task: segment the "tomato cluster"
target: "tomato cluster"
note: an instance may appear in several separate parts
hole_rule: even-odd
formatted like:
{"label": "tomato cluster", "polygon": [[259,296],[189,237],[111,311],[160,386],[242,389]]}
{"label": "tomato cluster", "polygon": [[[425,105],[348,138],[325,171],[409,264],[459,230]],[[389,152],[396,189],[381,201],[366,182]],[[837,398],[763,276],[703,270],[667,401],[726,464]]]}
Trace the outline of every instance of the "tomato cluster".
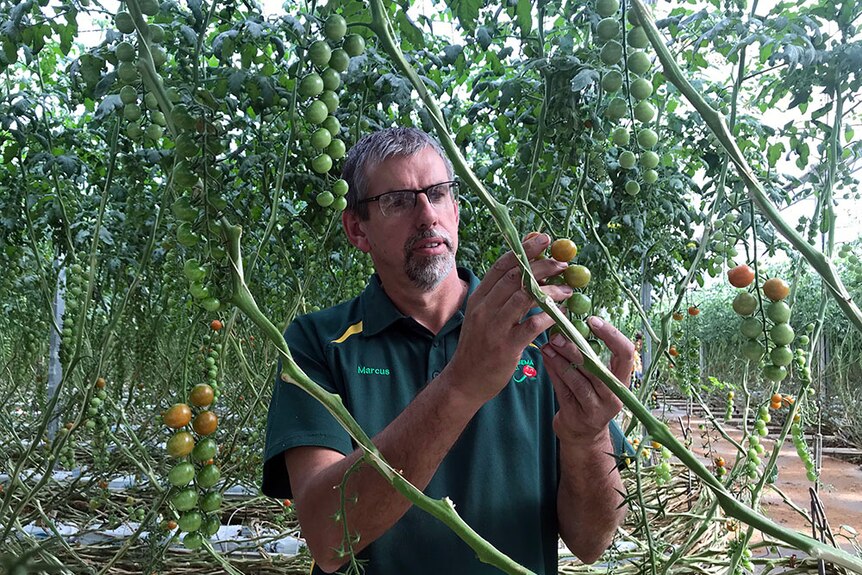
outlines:
{"label": "tomato cluster", "polygon": [[82,328],[82,324],[86,319],[82,312],[82,306],[88,285],[87,270],[76,262],[67,268],[66,275],[65,307],[62,321],[60,358],[63,363],[68,363],[73,354],[75,342]]}
{"label": "tomato cluster", "polygon": [[592,309],[592,300],[583,290],[590,282],[592,278],[591,270],[586,266],[570,263],[578,254],[577,245],[571,240],[567,238],[561,238],[554,241],[550,247],[551,258],[561,262],[569,263],[568,267],[562,272],[562,281],[573,289],[573,293],[566,301],[566,306],[573,325],[588,342],[595,352],[599,353],[601,349],[599,341],[593,337],[586,319]]}
{"label": "tomato cluster", "polygon": [[216,487],[221,477],[220,469],[215,460],[218,454],[218,444],[211,436],[218,428],[218,417],[211,408],[218,397],[218,370],[217,363],[222,343],[212,341],[220,332],[223,323],[217,319],[209,323],[214,335],[205,335],[206,352],[204,370],[208,382],[196,384],[188,395],[188,403],[176,403],[163,414],[163,423],[174,432],[165,445],[169,455],[179,460],[168,472],[168,481],[174,490],[169,499],[171,505],[179,515],[176,525],[185,535],[182,541],[187,548],[196,549],[202,545],[205,537],[213,536],[220,528],[220,519],[217,512],[221,506],[222,494]]}
{"label": "tomato cluster", "polygon": [[[790,347],[795,338],[795,332],[789,323],[791,312],[790,306],[784,301],[789,294],[789,287],[781,278],[770,278],[762,285],[762,294],[771,301],[765,308],[765,314],[771,326],[764,325],[763,321],[755,315],[759,307],[758,298],[749,291],[740,291],[735,297],[732,304],[734,311],[743,318],[739,329],[747,339],[741,350],[744,357],[752,362],[759,362],[768,355],[769,362],[763,368],[763,375],[766,380],[777,383],[785,379],[788,373],[787,368],[792,362],[794,355]],[[748,287],[754,283],[754,272],[745,264],[735,267],[728,272],[728,278],[731,284],[737,287]],[[760,341],[763,335],[768,332],[768,338],[764,338],[767,348]]]}
{"label": "tomato cluster", "polygon": [[[303,117],[307,127],[308,142],[314,151],[310,164],[312,172],[328,178],[335,163],[346,155],[346,145],[340,137],[342,128],[335,114],[339,105],[338,91],[342,84],[341,74],[347,71],[351,58],[361,55],[365,50],[365,42],[362,36],[355,34],[347,34],[347,23],[340,14],[332,14],[323,22],[322,29],[323,38],[312,41],[305,52],[308,68],[300,80],[297,92],[304,105]],[[344,179],[332,179],[331,189],[320,191],[314,200],[321,207],[329,207],[338,211],[346,209],[348,185]]]}
{"label": "tomato cluster", "polygon": [[[620,13],[620,3],[616,0],[607,0],[596,4],[596,12],[599,17],[594,29],[594,36],[601,49],[599,55],[601,62],[607,66],[600,83],[602,90],[609,95],[609,101],[604,111],[605,118],[610,122],[618,122],[629,115],[629,104],[624,94],[615,96],[625,85],[628,97],[634,104],[631,115],[641,124],[639,128],[634,125],[628,127],[620,126],[610,130],[611,142],[616,149],[616,164],[619,169],[622,188],[627,195],[638,195],[643,184],[650,185],[658,181],[659,155],[653,150],[658,142],[658,133],[649,126],[657,112],[656,108],[649,100],[655,88],[650,72],[653,63],[645,51],[649,46],[649,40],[643,27],[637,22],[633,11],[628,10],[626,19],[630,26],[627,30]],[[638,173],[638,152],[642,172]],[[623,40],[627,46],[624,50]]]}

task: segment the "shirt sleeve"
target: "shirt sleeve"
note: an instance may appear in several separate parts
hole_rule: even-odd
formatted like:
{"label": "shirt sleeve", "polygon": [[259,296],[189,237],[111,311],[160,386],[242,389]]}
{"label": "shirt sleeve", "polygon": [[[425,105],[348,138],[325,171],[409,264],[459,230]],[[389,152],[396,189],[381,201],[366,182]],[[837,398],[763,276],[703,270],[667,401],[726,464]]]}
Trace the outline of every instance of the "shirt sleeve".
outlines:
{"label": "shirt sleeve", "polygon": [[[299,386],[283,381],[280,377],[281,365],[279,361],[267,418],[262,489],[265,495],[280,498],[289,498],[293,496],[283,454],[286,450],[301,446],[320,446],[348,454],[353,450],[351,438],[330,413],[315,399]],[[326,342],[321,340],[312,323],[305,318],[297,318],[285,332],[285,339],[295,362],[311,379],[330,393],[338,393],[331,367],[327,362]]]}

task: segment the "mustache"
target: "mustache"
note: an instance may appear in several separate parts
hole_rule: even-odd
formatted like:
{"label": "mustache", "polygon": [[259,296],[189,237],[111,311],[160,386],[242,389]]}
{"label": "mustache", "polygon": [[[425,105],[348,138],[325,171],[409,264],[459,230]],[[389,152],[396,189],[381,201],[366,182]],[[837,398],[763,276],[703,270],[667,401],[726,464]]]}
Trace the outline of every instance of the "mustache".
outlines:
{"label": "mustache", "polygon": [[451,251],[452,247],[452,243],[451,236],[446,231],[441,229],[442,230],[425,230],[418,233],[408,239],[405,245],[405,250],[409,252],[413,249],[416,244],[424,240],[431,238],[439,238]]}

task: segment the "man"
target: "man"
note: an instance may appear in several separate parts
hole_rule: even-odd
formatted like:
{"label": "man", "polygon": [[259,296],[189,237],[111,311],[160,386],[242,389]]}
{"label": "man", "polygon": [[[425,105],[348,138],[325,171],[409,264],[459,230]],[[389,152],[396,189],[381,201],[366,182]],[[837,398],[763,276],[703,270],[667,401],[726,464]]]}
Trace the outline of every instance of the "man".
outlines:
{"label": "man", "polygon": [[[350,187],[342,224],[351,243],[371,256],[377,272],[360,297],[295,321],[285,334],[294,359],[313,380],[340,397],[392,467],[431,497],[450,497],[465,521],[506,554],[538,573],[557,573],[557,534],[580,559],[593,563],[607,547],[625,514],[609,425],[622,404],[600,381],[582,371],[583,356],[572,343],[557,335],[548,343],[544,333],[554,323],[546,313],[529,313],[536,303],[521,286],[521,273],[511,252],[498,259],[481,282],[469,271],[455,268],[459,214],[452,167],[437,142],[420,130],[397,128],[368,135],[353,147],[343,170]],[[361,453],[331,416],[298,387],[277,380],[269,413],[263,485],[264,494],[294,499],[303,534],[316,563],[315,572],[335,572],[346,563],[345,529],[350,535],[352,547],[370,574],[496,574],[497,570],[478,561],[470,548],[434,518],[413,507],[370,467],[362,466],[350,473],[343,494],[340,485]],[[612,351],[611,370],[625,382],[632,372],[633,346],[627,338],[596,317],[590,326]],[[531,266],[539,282],[563,272],[566,264],[538,257]],[[523,242],[528,257],[536,258],[551,242],[547,235],[537,234]],[[541,287],[555,302],[571,295],[569,286],[549,285]]]}

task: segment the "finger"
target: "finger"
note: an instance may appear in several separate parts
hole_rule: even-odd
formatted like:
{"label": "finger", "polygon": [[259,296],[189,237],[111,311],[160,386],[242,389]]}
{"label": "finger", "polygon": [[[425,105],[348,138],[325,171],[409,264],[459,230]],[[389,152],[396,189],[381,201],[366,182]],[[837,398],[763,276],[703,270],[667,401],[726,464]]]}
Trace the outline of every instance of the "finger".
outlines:
{"label": "finger", "polygon": [[[615,397],[612,391],[595,375],[586,370],[583,366],[585,362],[583,354],[575,344],[560,334],[555,334],[550,340],[548,344],[541,349],[546,355],[556,354],[563,358],[563,361],[568,362],[575,367],[580,375],[580,380],[575,381],[583,380],[583,385],[587,385],[591,386],[592,390],[586,390],[598,400],[609,402],[615,401]],[[617,372],[614,372],[618,379],[622,380]]]}
{"label": "finger", "polygon": [[621,382],[628,386],[634,362],[634,344],[611,324],[593,315],[587,320],[595,336],[603,341],[611,352],[610,369]]}
{"label": "finger", "polygon": [[539,335],[551,327],[554,323],[554,319],[544,312],[540,312],[529,317],[520,322],[514,329],[515,342],[522,347],[525,347],[535,340]]}

